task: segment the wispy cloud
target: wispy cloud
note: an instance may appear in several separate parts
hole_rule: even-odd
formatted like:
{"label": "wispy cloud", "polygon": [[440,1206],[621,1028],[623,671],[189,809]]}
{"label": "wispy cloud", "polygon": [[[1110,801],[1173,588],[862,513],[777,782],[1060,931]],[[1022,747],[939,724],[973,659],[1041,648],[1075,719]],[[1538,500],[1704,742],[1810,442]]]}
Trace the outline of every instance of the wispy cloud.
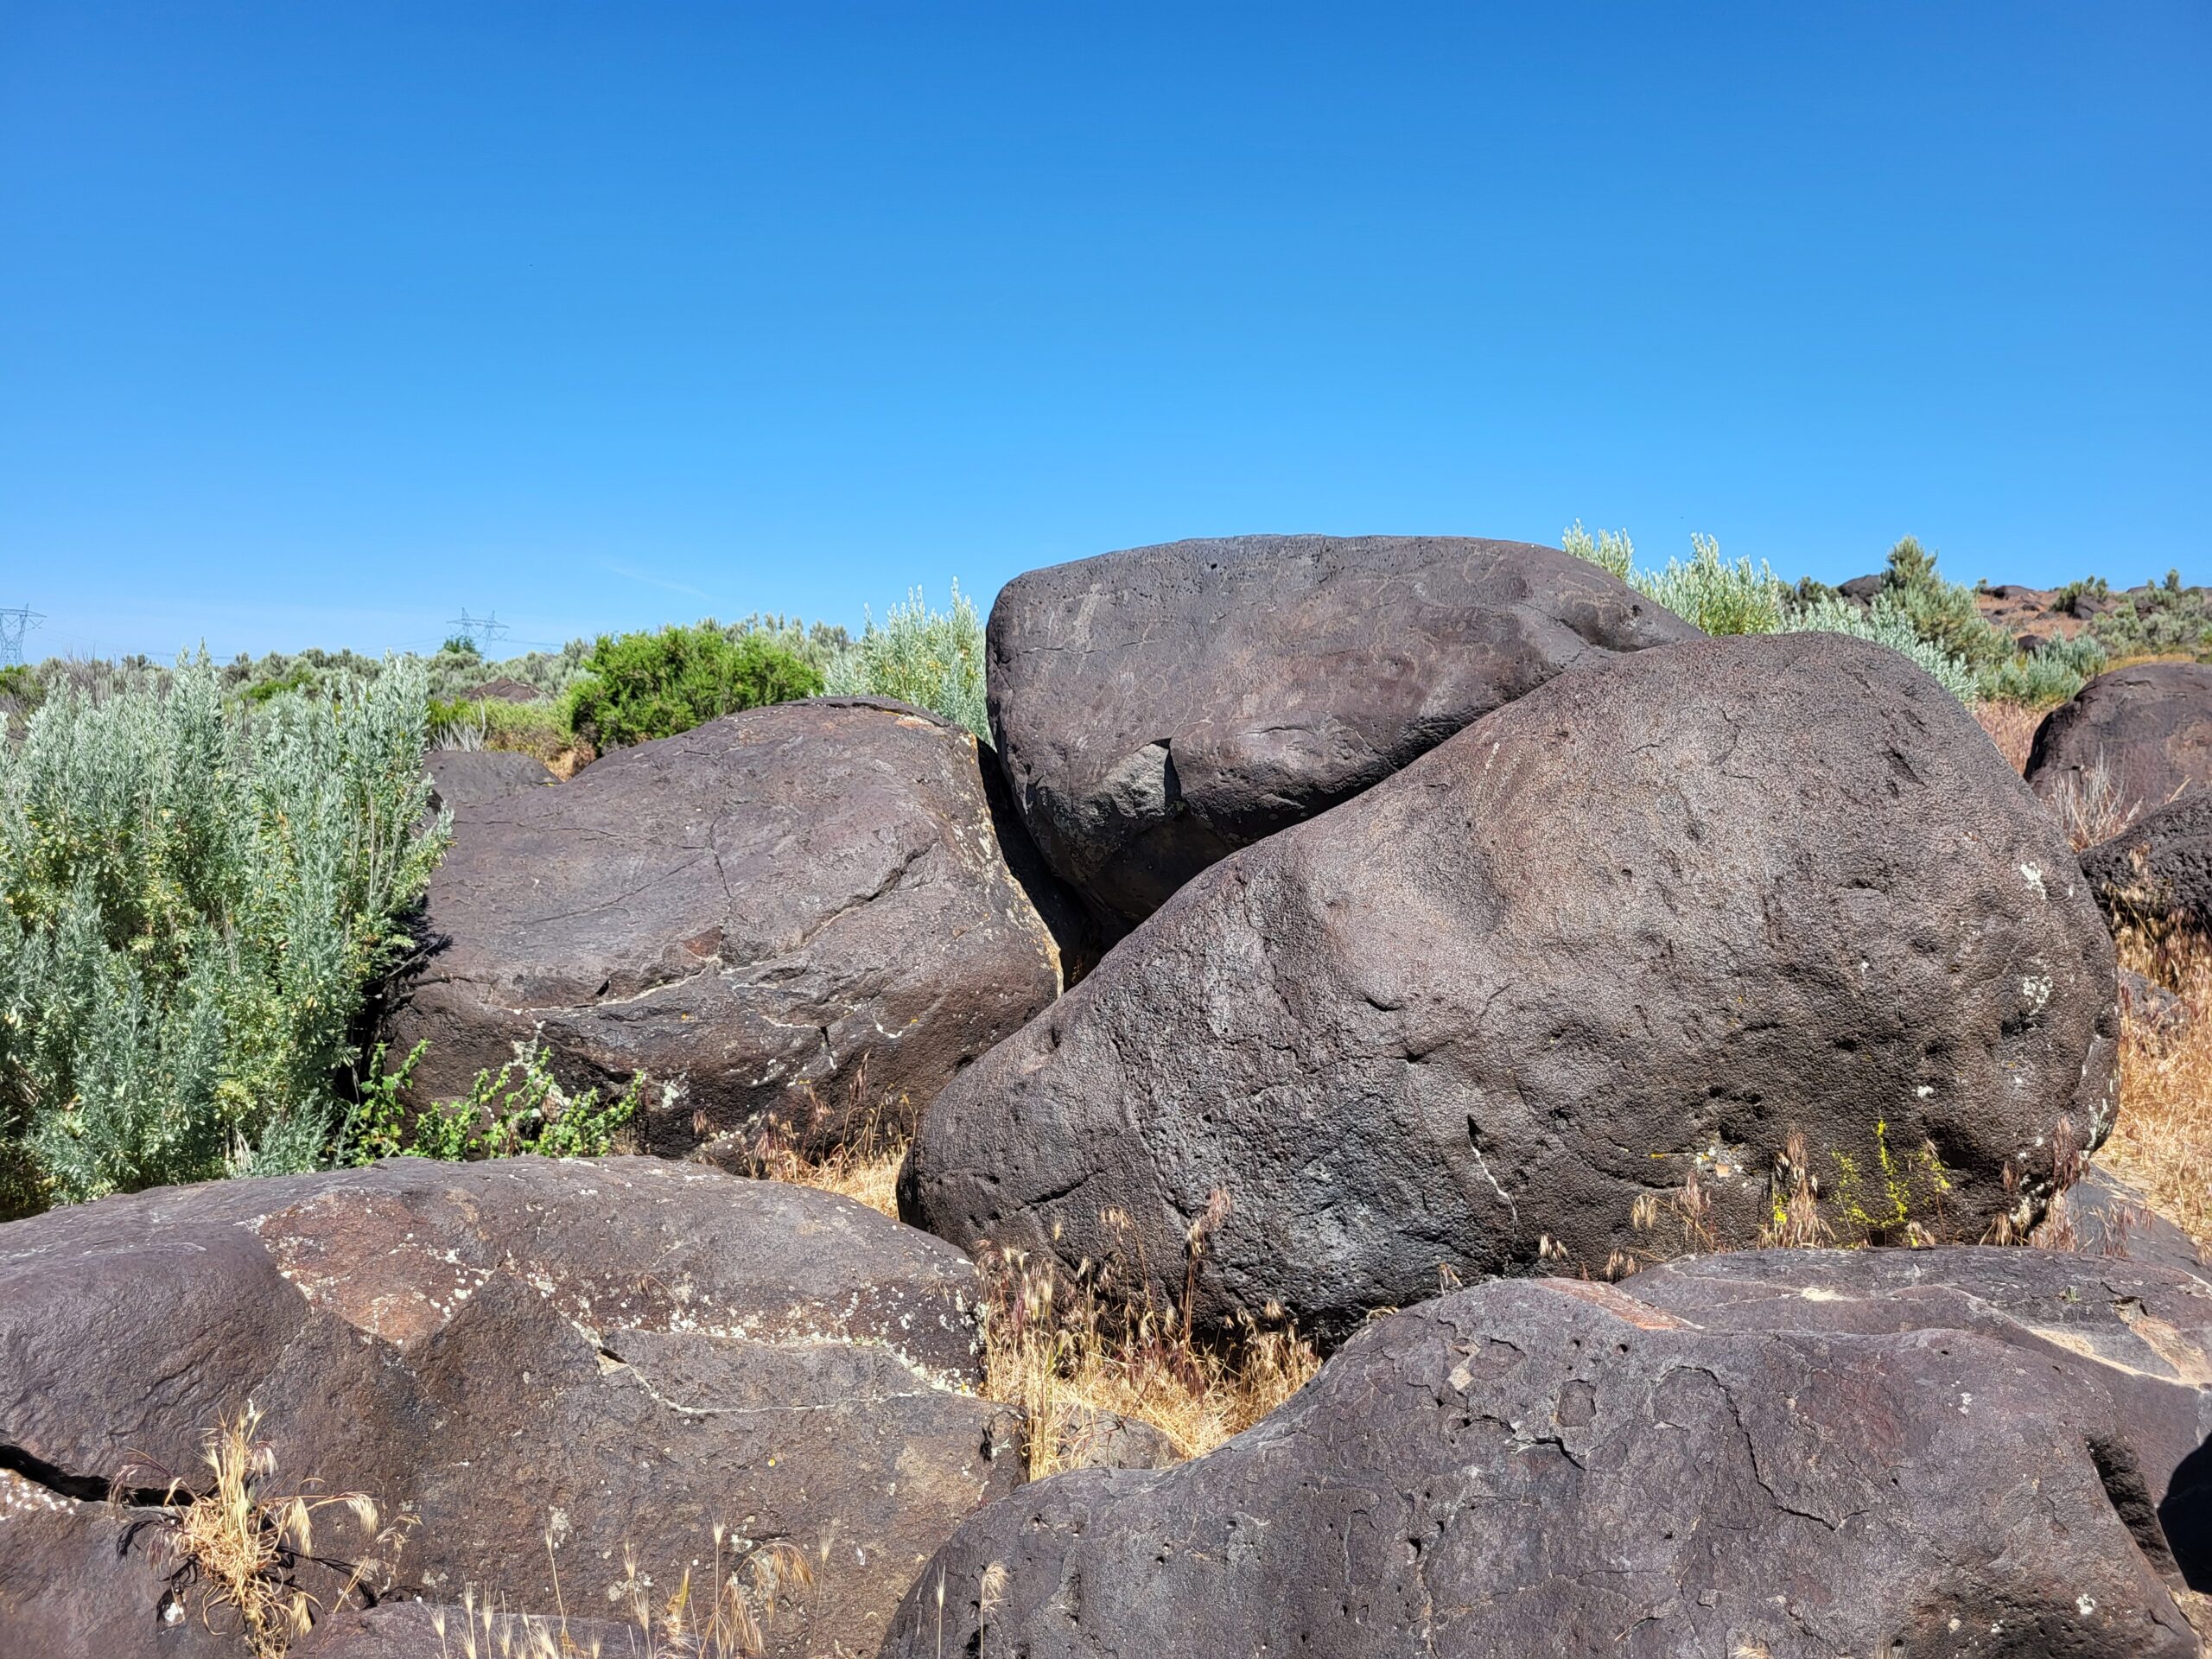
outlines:
{"label": "wispy cloud", "polygon": [[696,587],[664,579],[617,563],[601,562],[600,568],[608,573],[645,586],[693,597],[712,603],[712,596]]}

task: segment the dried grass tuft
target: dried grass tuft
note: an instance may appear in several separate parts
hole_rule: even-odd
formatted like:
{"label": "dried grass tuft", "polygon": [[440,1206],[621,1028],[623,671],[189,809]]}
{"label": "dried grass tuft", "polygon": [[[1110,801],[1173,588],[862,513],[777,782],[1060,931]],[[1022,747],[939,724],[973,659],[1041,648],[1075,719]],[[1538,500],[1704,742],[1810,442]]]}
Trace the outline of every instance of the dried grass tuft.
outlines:
{"label": "dried grass tuft", "polygon": [[[193,1492],[181,1476],[169,1475],[161,1505],[168,1551],[178,1564],[171,1580],[172,1592],[197,1602],[195,1611],[211,1632],[219,1619],[233,1622],[252,1659],[279,1659],[327,1607],[299,1581],[302,1567],[319,1567],[336,1578],[340,1587],[327,1599],[333,1608],[381,1586],[390,1575],[385,1553],[395,1555],[413,1516],[402,1515],[385,1526],[377,1502],[361,1492],[320,1493],[311,1482],[299,1492],[273,1492],[267,1488],[276,1467],[272,1448],[257,1437],[263,1413],[250,1401],[237,1416],[222,1418],[207,1437],[203,1456],[213,1482],[206,1492]],[[334,1509],[349,1514],[370,1541],[360,1560],[349,1562],[315,1554],[315,1517]],[[149,1472],[164,1473],[141,1461],[118,1479],[118,1489]]]}

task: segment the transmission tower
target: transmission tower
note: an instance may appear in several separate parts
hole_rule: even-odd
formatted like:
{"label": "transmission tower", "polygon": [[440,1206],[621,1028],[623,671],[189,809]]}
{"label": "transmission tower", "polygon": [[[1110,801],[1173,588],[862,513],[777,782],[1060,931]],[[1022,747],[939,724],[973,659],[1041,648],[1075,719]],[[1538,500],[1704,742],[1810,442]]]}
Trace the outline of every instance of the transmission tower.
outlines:
{"label": "transmission tower", "polygon": [[10,609],[0,609],[0,667],[18,665],[23,663],[23,640],[27,632],[37,627],[45,620],[41,614],[24,607]]}
{"label": "transmission tower", "polygon": [[464,607],[460,617],[448,622],[448,626],[454,631],[454,637],[467,641],[480,656],[484,644],[495,642],[508,634],[508,626],[497,620],[495,613],[484,617],[474,617]]}

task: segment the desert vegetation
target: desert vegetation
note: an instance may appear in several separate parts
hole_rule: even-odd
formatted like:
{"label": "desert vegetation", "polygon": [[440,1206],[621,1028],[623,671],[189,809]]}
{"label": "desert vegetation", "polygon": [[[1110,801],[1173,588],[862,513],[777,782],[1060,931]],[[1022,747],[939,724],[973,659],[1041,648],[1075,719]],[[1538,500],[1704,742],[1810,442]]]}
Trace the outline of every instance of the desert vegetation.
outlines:
{"label": "desert vegetation", "polygon": [[[2145,654],[2125,647],[2116,652],[2093,632],[2024,650],[1982,616],[1973,588],[1947,581],[1938,571],[1936,554],[1909,535],[1891,549],[1876,593],[1858,600],[1810,580],[1786,584],[1764,561],[1726,560],[1715,538],[1694,534],[1692,556],[1655,569],[1637,565],[1633,543],[1626,531],[1588,532],[1578,520],[1562,534],[1565,550],[1597,563],[1713,635],[1824,631],[1859,638],[1898,651],[1923,668],[1965,702],[2040,708],[2063,702],[2115,657]],[[2137,645],[2145,636],[2140,630],[2115,636]]]}

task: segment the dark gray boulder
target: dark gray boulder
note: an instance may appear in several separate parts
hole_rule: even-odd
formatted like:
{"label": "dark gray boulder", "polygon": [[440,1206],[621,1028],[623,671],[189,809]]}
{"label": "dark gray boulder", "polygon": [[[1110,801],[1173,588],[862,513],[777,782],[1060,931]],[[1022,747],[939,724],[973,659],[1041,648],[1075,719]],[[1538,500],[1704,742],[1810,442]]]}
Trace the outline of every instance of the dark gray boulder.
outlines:
{"label": "dark gray boulder", "polygon": [[2093,678],[2074,699],[2048,715],[2036,734],[2025,775],[2038,794],[2051,799],[2063,790],[2091,789],[2093,775],[2102,769],[2117,804],[2143,811],[2158,808],[2183,795],[2212,788],[2212,664],[2154,662],[2113,671]]}
{"label": "dark gray boulder", "polygon": [[2092,1382],[2112,1404],[2100,1459],[2139,1478],[2183,1580],[2196,1591],[2212,1590],[2212,1454],[2203,1451],[2212,1424],[2212,1287],[2195,1272],[2078,1251],[1968,1247],[1909,1251],[1767,1250],[1680,1260],[1623,1281],[1629,1294],[1708,1330],[1886,1334],[1915,1331],[1970,1332]]}
{"label": "dark gray boulder", "polygon": [[1589,563],[1537,544],[1433,537],[1249,536],[1135,549],[1027,573],[1001,589],[988,625],[988,673],[992,726],[1022,816],[1049,866],[1076,889],[1110,932],[1125,931],[1203,868],[1230,852],[1365,790],[1473,720],[1576,664],[1699,635],[1697,630]]}
{"label": "dark gray boulder", "polygon": [[1061,986],[1058,944],[1004,856],[972,735],[902,703],[825,698],[753,710],[609,755],[556,789],[522,791],[472,810],[431,884],[426,927],[436,944],[385,1024],[393,1060],[428,1041],[410,1094],[416,1101],[461,1098],[480,1070],[499,1067],[537,1034],[564,1087],[620,1090],[638,1070],[679,1091],[652,1091],[643,1131],[651,1151],[742,1162],[758,1129],[772,1120],[814,1150],[838,1142],[861,1123],[899,1134],[948,1078],[1050,1002]]}
{"label": "dark gray boulder", "polygon": [[1204,1243],[1194,1312],[1211,1322],[1275,1301],[1324,1338],[1435,1291],[1442,1265],[1466,1278],[1538,1265],[1603,1273],[1613,1257],[1681,1246],[1637,1224],[1640,1200],[1671,1204],[1694,1170],[1717,1240],[1750,1244],[1774,1214],[1770,1174],[1798,1132],[1840,1236],[1902,1241],[1910,1222],[1971,1240],[2005,1212],[2024,1230],[2048,1198],[2061,1120],[2079,1145],[2100,1141],[2110,1122],[2116,1020],[2113,944],[2063,836],[1956,700],[1896,652],[1838,635],[1807,634],[1704,641],[1637,653],[1562,676],[1492,714],[1360,798],[1241,852],[1198,877],[1047,1013],[956,1079],[927,1113],[902,1176],[902,1213],[969,1249],[989,1241],[1065,1265],[1109,1263],[1131,1294],[1180,1300],[1190,1234],[1220,1191],[1231,1208]]}
{"label": "dark gray boulder", "polygon": [[430,810],[450,810],[459,817],[487,804],[528,790],[556,785],[560,780],[542,761],[529,754],[499,751],[432,751],[426,764],[432,785]]}
{"label": "dark gray boulder", "polygon": [[2212,793],[2191,794],[2147,812],[2120,834],[2082,852],[2080,861],[2094,893],[2116,926],[2145,921],[2180,925],[2200,931],[2212,931]]}
{"label": "dark gray boulder", "polygon": [[[777,1541],[804,1553],[813,1578],[772,1608],[771,1652],[870,1651],[907,1580],[960,1517],[1021,1479],[1016,1414],[978,1397],[977,1275],[959,1252],[842,1198],[651,1158],[569,1162],[521,1159],[464,1166],[402,1159],[355,1172],[166,1189],[69,1208],[0,1227],[0,1462],[57,1497],[96,1496],[111,1477],[159,1489],[171,1473],[202,1481],[202,1435],[252,1401],[283,1490],[359,1491],[419,1518],[378,1586],[455,1603],[470,1586],[513,1611],[606,1610],[629,1549],[653,1584],[671,1589],[688,1565],[714,1560],[718,1525],[730,1559]],[[86,1593],[114,1600],[117,1628],[163,1630],[144,1570],[109,1553]],[[316,1553],[355,1560],[370,1552],[351,1517],[327,1510],[315,1525]],[[103,1651],[102,1659],[169,1651],[137,1638]],[[0,1654],[28,1651],[0,1617]]]}
{"label": "dark gray boulder", "polygon": [[969,1518],[916,1581],[894,1618],[884,1659],[1001,1652],[1037,1659],[1309,1653],[1344,1659],[1541,1659],[1974,1656],[1978,1659],[2183,1659],[2198,1649],[2164,1575],[2171,1571],[2142,1482],[2108,1452],[2125,1442],[2110,1396],[2078,1367],[1981,1333],[1950,1329],[1878,1332],[1709,1329],[1594,1282],[1498,1281],[1381,1321],[1344,1346],[1300,1395],[1213,1454],[1165,1472],[1084,1471],[1036,1483]]}
{"label": "dark gray boulder", "polygon": [[1842,597],[1862,605],[1869,604],[1886,588],[1886,577],[1878,572],[1851,578],[1839,585],[1837,591]]}

